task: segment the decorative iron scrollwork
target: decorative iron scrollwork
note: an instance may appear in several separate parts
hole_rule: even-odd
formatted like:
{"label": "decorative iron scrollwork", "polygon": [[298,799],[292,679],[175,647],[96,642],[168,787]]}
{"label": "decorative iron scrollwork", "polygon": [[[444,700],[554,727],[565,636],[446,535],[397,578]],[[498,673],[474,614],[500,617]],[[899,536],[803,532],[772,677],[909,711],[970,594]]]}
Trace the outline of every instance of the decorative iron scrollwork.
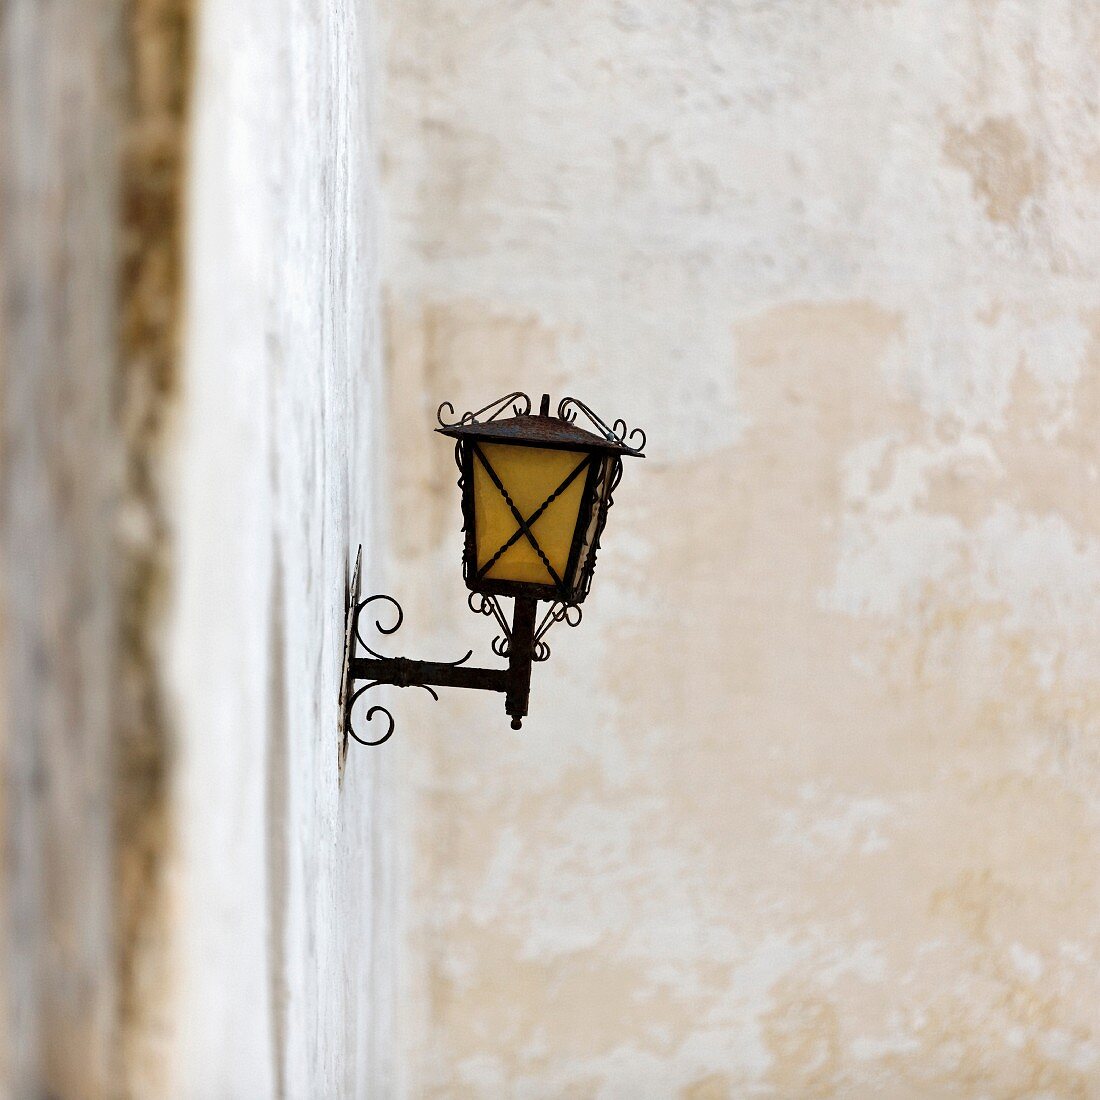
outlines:
{"label": "decorative iron scrollwork", "polygon": [[374,657],[381,659],[383,655],[378,653],[367,645],[360,632],[360,619],[363,612],[369,605],[377,601],[382,601],[391,605],[396,611],[396,621],[392,627],[384,627],[380,618],[375,617],[375,628],[381,635],[392,635],[400,628],[403,622],[403,611],[399,603],[391,596],[379,594],[371,596],[357,604],[355,610],[353,618],[353,631],[356,638],[365,651]]}
{"label": "decorative iron scrollwork", "polygon": [[[388,719],[388,730],[377,740],[366,740],[355,731],[352,717],[355,704],[364,693],[385,682],[399,687],[418,687],[429,693],[436,702],[440,697],[431,685],[414,681],[402,682],[374,680],[359,687],[348,696],[346,704],[346,733],[361,745],[372,747],[382,744],[392,736],[395,726],[393,715],[384,705],[376,704],[367,711],[365,718],[369,724],[380,713]],[[406,664],[411,668],[415,663],[381,654],[366,644],[360,631],[360,617],[366,608],[377,601],[381,601],[392,606],[396,613],[396,618],[392,626],[385,626],[378,615],[374,615],[374,627],[377,632],[386,636],[395,634],[403,622],[403,611],[397,600],[386,594],[375,594],[356,604],[353,612],[352,623],[352,634],[363,650],[375,660],[390,662],[399,667]],[[457,668],[465,664],[473,655],[472,648],[459,660],[435,663],[450,668]]]}
{"label": "decorative iron scrollwork", "polygon": [[[544,640],[544,636],[555,623],[564,622],[571,627],[578,626],[582,617],[582,609],[577,605],[558,601],[550,604],[535,630],[532,642],[533,651],[532,660],[541,663],[552,655],[549,646]],[[499,657],[507,659],[510,655],[511,631],[497,597],[473,592],[468,596],[468,605],[474,613],[494,618],[503,633],[494,638],[491,644],[492,651]]]}
{"label": "decorative iron scrollwork", "polygon": [[535,632],[533,659],[536,663],[546,661],[551,655],[549,645],[543,640],[544,636],[555,623],[564,621],[569,627],[576,627],[582,620],[582,610],[578,604],[566,604],[559,601],[550,604]]}
{"label": "decorative iron scrollwork", "polygon": [[[629,429],[625,420],[618,418],[610,428],[587,404],[573,397],[565,397],[559,404],[557,412],[559,419],[572,423],[576,422],[578,412],[583,414],[607,441],[621,445],[634,454],[642,454],[646,443],[646,434],[642,428]],[[633,442],[637,436],[638,442]]]}
{"label": "decorative iron scrollwork", "polygon": [[510,652],[511,630],[496,597],[476,592],[470,592],[468,599],[468,605],[474,613],[494,618],[503,633],[494,637],[490,647],[494,654],[502,658],[507,658]]}
{"label": "decorative iron scrollwork", "polygon": [[347,719],[345,733],[362,746],[374,747],[382,744],[390,738],[395,730],[395,721],[391,712],[385,707],[379,704],[369,708],[365,717],[368,723],[372,722],[376,714],[380,713],[384,715],[388,722],[388,729],[381,737],[375,740],[366,740],[356,732],[352,719],[353,708],[359,697],[372,688],[379,686],[380,681],[375,681],[366,684],[356,689],[349,698],[347,704]]}
{"label": "decorative iron scrollwork", "polygon": [[[441,427],[448,428],[473,424],[492,422],[509,409],[517,416],[531,414],[532,404],[530,397],[522,391],[516,391],[497,399],[479,410],[463,412],[457,419],[453,419],[456,411],[454,405],[448,401],[441,403],[437,410],[437,421]],[[448,410],[449,419],[444,419],[444,410]],[[482,418],[484,413],[491,413],[486,417]]]}

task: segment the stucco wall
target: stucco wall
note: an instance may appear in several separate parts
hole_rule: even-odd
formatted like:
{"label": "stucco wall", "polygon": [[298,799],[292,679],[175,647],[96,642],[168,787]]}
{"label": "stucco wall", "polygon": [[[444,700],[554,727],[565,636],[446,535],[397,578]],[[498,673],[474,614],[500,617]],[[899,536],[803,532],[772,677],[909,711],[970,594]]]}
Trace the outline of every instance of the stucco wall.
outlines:
{"label": "stucco wall", "polygon": [[195,120],[190,171],[189,313],[179,425],[172,452],[178,549],[166,652],[178,725],[175,971],[179,986],[166,1058],[170,1093],[183,1097],[390,1096],[392,991],[387,757],[358,755],[340,775],[338,713],[345,589],[349,558],[362,539],[368,576],[378,573],[372,526],[378,511],[375,462],[379,350],[375,224],[378,204],[370,104],[374,77],[369,6],[354,2],[287,5],[210,0],[202,5],[196,43]]}
{"label": "stucco wall", "polygon": [[530,720],[513,735],[495,698],[399,696],[399,753],[407,781],[408,1095],[418,1097],[1070,1097],[1100,1093],[1100,726],[1100,507],[1100,304],[1099,6],[1074,0],[802,0],[792,3],[387,1],[388,366],[400,457],[393,467],[394,535],[411,649],[459,652],[492,631],[464,611],[451,449],[428,433],[435,401],[471,408],[513,388],[575,394],[650,431],[649,459],[626,470],[581,628],[551,635],[554,657],[535,671]]}

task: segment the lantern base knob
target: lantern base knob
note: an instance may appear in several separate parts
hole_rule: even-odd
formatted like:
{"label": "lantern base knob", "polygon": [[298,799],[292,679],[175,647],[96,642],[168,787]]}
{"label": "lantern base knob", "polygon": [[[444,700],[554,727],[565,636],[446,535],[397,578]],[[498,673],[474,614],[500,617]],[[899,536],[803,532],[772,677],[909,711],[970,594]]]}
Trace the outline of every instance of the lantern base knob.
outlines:
{"label": "lantern base knob", "polygon": [[522,718],[517,716],[512,718],[511,723],[511,728],[514,730],[520,730],[522,727]]}

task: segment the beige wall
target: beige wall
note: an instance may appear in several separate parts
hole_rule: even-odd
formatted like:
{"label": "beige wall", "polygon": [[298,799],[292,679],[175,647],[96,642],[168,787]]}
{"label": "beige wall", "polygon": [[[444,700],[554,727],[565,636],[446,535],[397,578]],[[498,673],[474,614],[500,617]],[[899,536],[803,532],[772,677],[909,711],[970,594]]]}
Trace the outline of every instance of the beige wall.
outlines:
{"label": "beige wall", "polygon": [[1100,1095],[1100,618],[1100,284],[1099,4],[1077,0],[807,0],[779,3],[388,0],[385,134],[390,371],[395,437],[393,539],[408,616],[406,649],[456,656],[491,629],[464,611],[451,449],[428,432],[436,401],[472,408],[512,388],[575,394],[650,431],[649,458],[626,469],[582,627],[552,633],[553,659],[535,670],[531,719],[513,735],[495,697],[397,698],[410,838],[407,872],[407,1094],[413,1097],[1062,1097]]}

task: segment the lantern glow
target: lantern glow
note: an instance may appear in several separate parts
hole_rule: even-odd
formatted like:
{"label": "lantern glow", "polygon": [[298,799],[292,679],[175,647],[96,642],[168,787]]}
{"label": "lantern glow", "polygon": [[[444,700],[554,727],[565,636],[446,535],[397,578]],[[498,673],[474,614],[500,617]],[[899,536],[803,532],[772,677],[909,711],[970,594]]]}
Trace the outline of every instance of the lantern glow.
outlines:
{"label": "lantern glow", "polygon": [[474,567],[479,580],[563,586],[568,575],[568,559],[580,508],[589,456],[573,451],[543,451],[533,448],[495,444],[472,444],[475,543],[477,552]]}

